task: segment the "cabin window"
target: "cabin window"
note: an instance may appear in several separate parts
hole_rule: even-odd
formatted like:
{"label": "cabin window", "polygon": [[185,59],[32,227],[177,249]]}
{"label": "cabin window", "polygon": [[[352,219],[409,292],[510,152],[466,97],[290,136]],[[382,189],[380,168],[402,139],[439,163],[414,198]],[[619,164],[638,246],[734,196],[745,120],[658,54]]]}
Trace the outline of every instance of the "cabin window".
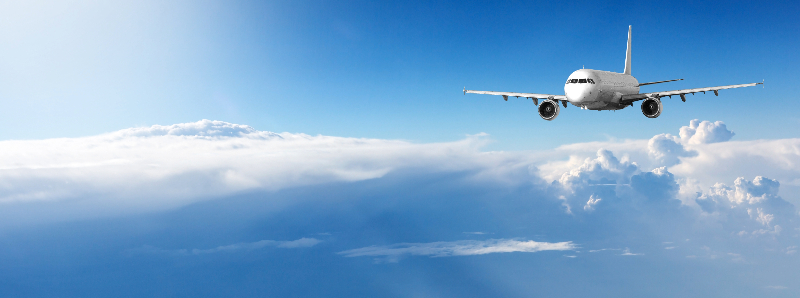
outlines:
{"label": "cabin window", "polygon": [[588,83],[594,84],[596,83],[592,80],[594,79],[587,79]]}
{"label": "cabin window", "polygon": [[587,80],[585,79],[579,79],[579,83],[587,83]]}
{"label": "cabin window", "polygon": [[578,83],[578,79],[571,79],[570,81],[569,79],[569,83]]}

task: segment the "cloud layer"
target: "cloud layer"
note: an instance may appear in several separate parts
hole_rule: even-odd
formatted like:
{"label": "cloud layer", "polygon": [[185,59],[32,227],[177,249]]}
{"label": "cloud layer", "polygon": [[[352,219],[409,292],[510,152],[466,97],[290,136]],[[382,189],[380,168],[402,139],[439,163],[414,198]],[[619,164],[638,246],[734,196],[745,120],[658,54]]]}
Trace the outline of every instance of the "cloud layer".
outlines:
{"label": "cloud layer", "polygon": [[417,243],[403,243],[384,246],[373,246],[343,251],[338,254],[348,257],[357,257],[361,256],[382,257],[375,260],[381,261],[396,262],[401,258],[407,256],[419,256],[442,257],[480,255],[494,253],[525,252],[535,252],[553,250],[558,251],[573,250],[577,247],[571,242],[560,242],[554,243],[530,241],[523,241],[512,239],[491,239],[483,241],[466,240],[447,242]]}
{"label": "cloud layer", "polygon": [[392,171],[423,168],[427,171],[444,171],[485,170],[487,176],[502,174],[510,168],[527,166],[517,154],[485,153],[477,150],[484,141],[481,135],[450,143],[416,144],[402,141],[315,136],[301,134],[261,132],[248,126],[204,120],[194,123],[128,129],[94,137],[24,141],[0,141],[0,204],[10,205],[43,202],[87,203],[86,209],[76,213],[86,216],[169,209],[212,198],[250,191],[271,191],[300,186],[336,182],[347,182],[378,178]]}
{"label": "cloud layer", "polygon": [[[411,275],[427,281],[431,270],[440,270],[444,279],[452,279],[454,272],[467,281],[496,279],[485,290],[512,289],[522,297],[529,293],[531,279],[541,281],[537,288],[581,276],[575,284],[607,282],[592,276],[607,274],[610,263],[628,281],[657,271],[657,278],[675,278],[668,272],[681,272],[680,281],[690,280],[704,288],[712,277],[697,273],[735,263],[745,269],[722,272],[712,278],[732,280],[744,272],[768,272],[769,280],[743,280],[763,291],[765,286],[789,284],[797,275],[785,266],[796,263],[800,236],[800,216],[787,196],[799,177],[799,140],[720,141],[725,134],[721,124],[694,121],[686,127],[696,130],[685,138],[662,134],[649,139],[570,144],[543,151],[491,152],[481,150],[490,137],[480,134],[454,142],[424,144],[395,140],[361,139],[259,131],[244,125],[208,120],[191,123],[129,129],[92,137],[0,142],[0,226],[4,248],[5,279],[39,261],[38,271],[78,272],[87,264],[94,264],[94,277],[112,270],[121,281],[148,279],[152,272],[165,272],[191,280],[221,280],[213,271],[236,275],[236,281],[261,276],[258,281],[276,281],[264,287],[289,289],[295,277],[311,278],[325,289],[359,279],[366,286],[384,281],[390,286]],[[405,259],[410,259],[396,266],[371,265]],[[558,253],[500,254],[506,252],[537,252],[562,251]],[[64,259],[74,260],[81,268],[64,263]],[[743,279],[730,282],[740,290]],[[251,240],[262,239],[298,239],[293,241]],[[386,293],[383,287],[370,293]],[[441,279],[429,284],[448,283]]]}
{"label": "cloud layer", "polygon": [[[468,173],[467,178],[476,183],[511,186],[530,185],[560,201],[566,213],[577,215],[594,213],[659,214],[666,210],[688,209],[708,220],[737,225],[740,221],[757,224],[744,232],[790,230],[796,225],[797,210],[780,195],[781,181],[800,181],[800,139],[737,142],[725,141],[734,135],[722,122],[694,121],[680,129],[680,138],[667,134],[658,135],[649,140],[631,140],[574,144],[540,152],[482,152],[480,147],[489,140],[482,133],[456,142],[417,144],[406,141],[350,138],[259,131],[248,126],[204,119],[195,123],[133,128],[92,137],[0,142],[0,204],[4,205],[4,226],[29,222],[61,220],[163,210],[246,192],[271,191],[304,186],[377,179],[392,173]],[[294,203],[280,199],[269,203],[276,208]]]}
{"label": "cloud layer", "polygon": [[261,249],[268,247],[289,248],[300,248],[313,247],[323,241],[313,238],[302,238],[297,240],[289,241],[261,240],[256,242],[240,243],[231,244],[208,249],[164,249],[146,245],[140,248],[130,249],[125,252],[129,255],[144,254],[188,255],[201,255],[217,253],[231,253],[241,251],[249,251]]}

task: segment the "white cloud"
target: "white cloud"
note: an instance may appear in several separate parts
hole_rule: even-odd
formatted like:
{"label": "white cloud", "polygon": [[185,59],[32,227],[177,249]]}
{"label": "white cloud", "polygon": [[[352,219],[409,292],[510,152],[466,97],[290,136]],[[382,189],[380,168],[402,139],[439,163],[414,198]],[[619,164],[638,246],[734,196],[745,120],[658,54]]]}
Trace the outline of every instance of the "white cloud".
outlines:
{"label": "white cloud", "polygon": [[728,253],[728,255],[731,259],[731,261],[740,263],[745,262],[745,261],[741,254],[735,253]]}
{"label": "white cloud", "polygon": [[690,120],[690,125],[681,127],[680,130],[680,138],[683,143],[692,144],[704,144],[722,142],[728,141],[736,134],[729,130],[728,130],[725,124],[720,121],[713,122],[707,121],[699,121],[698,119]]}
{"label": "white cloud", "polygon": [[[456,172],[468,173],[470,181],[505,186],[531,185],[546,196],[562,203],[565,212],[579,218],[592,211],[595,217],[657,214],[680,206],[678,199],[701,214],[702,223],[725,227],[732,235],[744,229],[747,236],[778,235],[781,229],[795,230],[798,215],[793,206],[779,196],[781,181],[800,180],[800,139],[710,143],[712,133],[725,136],[725,124],[693,121],[680,140],[671,135],[661,135],[649,140],[631,140],[572,144],[545,151],[480,152],[487,140],[483,133],[456,142],[417,144],[405,141],[322,136],[258,131],[248,126],[204,120],[193,123],[128,129],[92,137],[0,142],[0,226],[29,222],[114,215],[124,213],[164,210],[244,192],[267,191],[334,182],[349,182],[380,178],[392,172],[449,173]],[[270,198],[269,208],[278,208],[293,203]],[[666,150],[653,139],[682,146]],[[676,156],[680,162],[664,168],[665,160]],[[741,177],[748,173],[758,173],[752,181]],[[54,206],[45,212],[31,206]]]}
{"label": "white cloud", "polygon": [[588,252],[592,253],[605,251],[612,250],[616,251],[621,250],[623,249],[615,249],[609,248],[605,248],[603,249],[591,250]]}
{"label": "white cloud", "polygon": [[779,234],[782,229],[781,225],[790,226],[795,222],[798,216],[794,213],[795,207],[781,198],[778,194],[780,184],[775,180],[759,176],[751,181],[739,176],[734,182],[734,187],[730,187],[722,183],[718,183],[702,193],[697,197],[696,201],[708,218],[716,218],[718,222],[723,222],[732,227],[748,227],[754,231],[750,232],[742,230],[737,233],[741,236],[750,235]]}
{"label": "white cloud", "polygon": [[648,155],[662,165],[667,166],[671,166],[680,163],[680,158],[685,157],[692,157],[697,155],[698,152],[686,150],[678,137],[668,134],[660,134],[651,138],[648,142]]}
{"label": "white cloud", "polygon": [[758,222],[764,225],[764,226],[771,227],[770,223],[772,222],[774,218],[774,214],[767,214],[763,212],[762,208],[756,208],[756,210],[754,213],[753,209],[747,209],[747,212],[750,217],[755,219]]}
{"label": "white cloud", "polygon": [[[9,205],[39,202],[66,202],[79,207],[68,216],[85,217],[168,209],[215,197],[220,197],[246,191],[261,190],[271,191],[292,187],[333,182],[345,182],[379,178],[392,171],[423,169],[428,172],[472,171],[477,179],[502,183],[528,183],[529,176],[521,177],[518,172],[527,172],[531,159],[524,153],[480,152],[478,148],[486,142],[484,135],[470,136],[460,141],[446,143],[416,144],[404,141],[316,136],[302,134],[261,132],[248,126],[205,120],[192,123],[129,129],[92,137],[0,142],[0,204]],[[19,215],[18,221],[34,220],[44,216]],[[57,217],[69,212],[69,208],[61,208]]]}
{"label": "white cloud", "polygon": [[337,253],[346,257],[356,257],[363,256],[380,257],[379,261],[397,262],[401,257],[410,256],[448,257],[459,256],[480,255],[494,253],[524,252],[555,251],[573,250],[577,247],[571,242],[559,242],[555,243],[530,241],[523,241],[512,239],[490,239],[484,241],[466,240],[447,242],[417,243],[403,243],[385,246],[372,246],[344,251]]}
{"label": "white cloud", "polygon": [[755,140],[745,141],[726,141],[728,136],[732,136],[722,122],[692,121],[689,126],[684,126],[681,138],[666,134],[657,135],[649,140],[613,140],[602,142],[592,142],[563,145],[553,150],[538,154],[546,157],[536,166],[541,177],[548,181],[559,180],[563,174],[579,167],[588,159],[594,159],[599,148],[604,148],[619,157],[620,162],[635,162],[639,170],[646,171],[663,166],[668,166],[670,173],[674,174],[681,184],[681,199],[687,204],[694,204],[692,194],[708,188],[719,182],[732,181],[740,177],[766,176],[779,181],[787,187],[783,189],[782,196],[793,202],[800,202],[800,173],[800,139]]}
{"label": "white cloud", "polygon": [[636,256],[645,255],[642,253],[632,253],[629,248],[626,247],[621,255],[626,256]]}
{"label": "white cloud", "polygon": [[634,162],[630,162],[616,158],[612,152],[604,149],[598,149],[595,159],[586,158],[580,166],[562,174],[559,183],[568,189],[574,192],[576,188],[591,184],[599,183],[604,184],[622,184],[627,183],[630,176],[638,170],[638,165]]}
{"label": "white cloud", "polygon": [[157,254],[180,255],[200,255],[224,252],[229,253],[240,251],[249,251],[261,249],[267,247],[290,248],[305,248],[315,246],[323,241],[313,238],[302,238],[291,241],[286,241],[264,240],[253,242],[231,244],[208,249],[164,249],[151,246],[145,246],[138,248],[127,250],[126,253],[130,255],[141,254]]}
{"label": "white cloud", "polygon": [[586,211],[593,211],[595,210],[595,206],[603,199],[601,199],[593,194],[587,202],[583,209]]}
{"label": "white cloud", "polygon": [[109,135],[120,139],[130,137],[178,136],[207,137],[207,138],[216,137],[240,137],[245,136],[267,138],[280,138],[280,135],[272,132],[260,132],[249,126],[229,123],[221,121],[203,120],[193,123],[186,123],[163,126],[161,125],[154,125],[150,127],[142,127],[126,129],[109,134]]}

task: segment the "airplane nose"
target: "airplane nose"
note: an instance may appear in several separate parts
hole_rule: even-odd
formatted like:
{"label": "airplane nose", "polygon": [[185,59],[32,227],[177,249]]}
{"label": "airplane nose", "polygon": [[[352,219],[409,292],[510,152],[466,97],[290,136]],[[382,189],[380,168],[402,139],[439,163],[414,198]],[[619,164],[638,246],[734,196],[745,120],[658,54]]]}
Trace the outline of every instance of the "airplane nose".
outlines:
{"label": "airplane nose", "polygon": [[594,100],[597,96],[596,91],[593,85],[586,84],[582,84],[579,86],[569,86],[573,88],[565,88],[565,94],[567,98],[570,102],[583,102],[590,101]]}
{"label": "airplane nose", "polygon": [[578,88],[567,91],[565,95],[570,102],[579,102],[583,100],[585,96],[586,90],[582,89],[576,89]]}

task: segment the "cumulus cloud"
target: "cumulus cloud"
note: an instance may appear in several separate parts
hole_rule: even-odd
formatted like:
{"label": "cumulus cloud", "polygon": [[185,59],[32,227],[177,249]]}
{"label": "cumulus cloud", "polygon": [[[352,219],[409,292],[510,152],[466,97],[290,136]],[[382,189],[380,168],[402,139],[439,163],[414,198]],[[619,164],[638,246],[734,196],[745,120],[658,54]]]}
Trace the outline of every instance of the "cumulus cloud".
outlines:
{"label": "cumulus cloud", "polygon": [[780,224],[789,224],[797,218],[794,206],[781,198],[778,194],[780,183],[773,179],[758,176],[752,181],[740,177],[735,180],[733,188],[722,183],[718,183],[697,197],[696,202],[704,212],[713,216],[737,223],[746,222],[761,227],[753,233],[760,234],[769,233],[779,233],[781,229]]}
{"label": "cumulus cloud", "polygon": [[597,204],[599,204],[602,199],[593,195],[592,194],[583,209],[586,211],[594,211]]}
{"label": "cumulus cloud", "polygon": [[622,209],[631,209],[635,206],[648,208],[649,204],[653,208],[677,207],[680,203],[676,196],[680,188],[673,174],[664,167],[656,168],[650,171],[643,171],[636,163],[616,158],[612,152],[604,149],[598,150],[594,159],[587,158],[583,164],[564,173],[559,180],[551,184],[557,188],[563,190],[559,197],[568,214],[572,214],[576,208],[585,212],[592,212],[599,208],[612,207],[618,211]]}
{"label": "cumulus cloud", "polygon": [[699,121],[698,119],[690,120],[690,125],[681,127],[680,130],[680,138],[683,143],[692,144],[704,144],[722,142],[729,140],[736,134],[727,129],[726,125],[721,121],[712,122],[708,121]]}
{"label": "cumulus cloud", "polygon": [[592,159],[588,158],[584,160],[583,164],[578,167],[563,173],[558,181],[564,187],[574,192],[578,189],[587,185],[598,184],[626,184],[631,175],[637,171],[638,167],[636,163],[617,159],[612,152],[604,149],[601,149],[596,152],[596,158]]}
{"label": "cumulus cloud", "polygon": [[130,255],[141,254],[156,254],[179,255],[200,255],[218,253],[229,253],[241,251],[249,251],[261,249],[268,247],[289,248],[302,248],[313,247],[323,241],[313,238],[302,238],[291,241],[286,241],[264,240],[253,242],[231,244],[207,249],[164,249],[151,246],[145,246],[138,248],[127,250],[126,253]]}
{"label": "cumulus cloud", "polygon": [[669,203],[680,204],[675,198],[679,189],[679,186],[675,179],[673,174],[668,171],[665,167],[660,167],[648,172],[639,173],[639,174],[631,176],[631,187],[649,200],[654,203]]}
{"label": "cumulus cloud", "polygon": [[692,157],[697,156],[697,152],[686,149],[678,137],[668,134],[660,134],[655,136],[648,141],[648,154],[661,165],[668,166],[674,165],[680,163],[680,157]]}
{"label": "cumulus cloud", "polygon": [[562,175],[579,167],[588,159],[594,159],[599,148],[605,148],[623,161],[635,162],[639,170],[648,171],[665,165],[680,184],[680,199],[687,204],[694,204],[695,193],[703,191],[719,182],[732,181],[740,177],[766,176],[779,181],[785,186],[782,195],[791,201],[800,202],[800,165],[800,139],[753,140],[747,141],[731,141],[729,137],[733,135],[722,122],[702,121],[692,120],[688,126],[684,126],[680,138],[669,134],[659,134],[648,140],[611,140],[603,142],[592,142],[563,145],[552,151],[543,164],[537,164],[538,173],[545,179],[551,181],[560,179]]}
{"label": "cumulus cloud", "polygon": [[660,134],[651,138],[648,143],[648,155],[663,166],[671,166],[680,163],[680,158],[693,157],[699,155],[696,151],[686,148],[685,145],[694,145],[716,143],[728,141],[736,134],[728,130],[725,124],[720,121],[712,122],[695,119],[690,121],[689,126],[684,126],[680,128],[679,133],[680,137],[669,134]]}
{"label": "cumulus cloud", "polygon": [[704,211],[711,213],[723,209],[728,209],[740,206],[747,209],[751,207],[766,207],[769,209],[779,209],[789,207],[785,201],[781,199],[778,195],[780,184],[777,180],[766,178],[758,175],[752,182],[742,177],[738,177],[734,182],[734,186],[730,187],[722,183],[717,183],[696,199],[697,203],[702,207]]}
{"label": "cumulus cloud", "polygon": [[410,256],[446,257],[459,256],[480,255],[494,253],[525,252],[534,252],[555,250],[556,251],[573,250],[577,247],[571,242],[557,242],[555,243],[530,241],[522,241],[514,239],[490,239],[484,241],[466,240],[447,242],[417,243],[402,243],[385,246],[372,246],[344,251],[337,253],[346,257],[357,257],[361,256],[380,257],[377,261],[397,262],[401,257]]}

